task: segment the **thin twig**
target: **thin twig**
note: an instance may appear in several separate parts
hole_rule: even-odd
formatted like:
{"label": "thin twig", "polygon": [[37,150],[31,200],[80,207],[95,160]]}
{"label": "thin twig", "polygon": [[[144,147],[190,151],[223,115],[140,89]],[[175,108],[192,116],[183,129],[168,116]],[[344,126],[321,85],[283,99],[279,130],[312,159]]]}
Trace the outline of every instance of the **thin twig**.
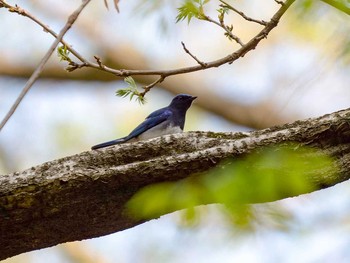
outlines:
{"label": "thin twig", "polygon": [[[114,0],[114,4],[115,8],[119,14],[119,7],[118,6],[119,0]],[[104,1],[105,6],[108,10],[109,8],[107,0],[104,0]]]}
{"label": "thin twig", "polygon": [[[40,75],[46,63],[49,59],[52,54],[55,50],[57,46],[61,41],[63,37],[66,33],[71,27],[78,17],[79,15],[85,7],[91,0],[83,0],[81,5],[70,15],[64,27],[63,27],[53,43],[43,58],[40,63],[27,82],[25,86],[16,100],[2,121],[0,125],[0,132],[2,129],[13,114],[25,96]],[[6,5],[5,1],[1,1],[1,5]],[[14,11],[20,14],[23,14],[16,11]]]}
{"label": "thin twig", "polygon": [[203,67],[206,67],[206,63],[205,63],[201,61],[188,50],[184,43],[185,42],[181,42],[182,45],[184,50],[185,50],[185,52],[191,56],[197,63]]}
{"label": "thin twig", "polygon": [[119,5],[119,0],[114,0],[114,4],[115,8],[119,14],[119,10],[118,3]]}
{"label": "thin twig", "polygon": [[104,0],[105,7],[106,7],[108,11],[109,8],[107,0]]}
{"label": "thin twig", "polygon": [[215,24],[222,28],[226,31],[226,34],[227,36],[235,41],[242,47],[244,46],[244,44],[237,36],[232,33],[232,27],[230,28],[224,24],[223,19],[220,19],[220,22],[218,22],[214,20],[208,16],[205,16],[205,20]]}
{"label": "thin twig", "polygon": [[222,3],[221,7],[225,8],[225,7],[235,12],[248,21],[257,23],[261,25],[266,26],[267,22],[262,20],[259,20],[249,17],[243,13],[244,12],[238,10],[224,1],[222,0],[219,1]]}
{"label": "thin twig", "polygon": [[284,1],[274,0],[277,4],[284,5],[284,2],[282,2]]}
{"label": "thin twig", "polygon": [[102,70],[104,67],[103,62],[102,64],[101,58],[95,55],[94,57],[97,63]]}
{"label": "thin twig", "polygon": [[149,92],[151,88],[152,88],[159,83],[164,82],[162,81],[166,78],[161,75],[160,77],[150,84],[145,86],[143,86],[144,91],[140,93],[140,96],[143,97]]}

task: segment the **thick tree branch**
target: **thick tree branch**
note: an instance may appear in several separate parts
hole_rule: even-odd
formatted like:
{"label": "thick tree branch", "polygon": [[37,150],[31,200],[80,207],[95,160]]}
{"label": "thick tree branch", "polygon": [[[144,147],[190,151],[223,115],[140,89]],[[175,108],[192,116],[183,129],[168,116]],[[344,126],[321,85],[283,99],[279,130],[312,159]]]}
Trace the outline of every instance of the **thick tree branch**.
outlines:
{"label": "thick tree branch", "polygon": [[237,158],[265,146],[293,142],[317,148],[333,156],[339,165],[338,173],[324,171],[320,171],[318,177],[309,178],[319,189],[331,186],[350,178],[350,124],[350,109],[317,118],[248,133],[225,133],[195,132],[165,136],[147,141],[121,145],[96,151],[86,152],[45,163],[21,172],[0,176],[0,226],[2,231],[0,238],[0,259],[2,259],[31,250],[52,246],[64,242],[100,236],[130,228],[140,223],[126,217],[123,211],[125,204],[135,192],[144,186],[159,182],[180,180],[195,173],[207,171],[228,157]]}

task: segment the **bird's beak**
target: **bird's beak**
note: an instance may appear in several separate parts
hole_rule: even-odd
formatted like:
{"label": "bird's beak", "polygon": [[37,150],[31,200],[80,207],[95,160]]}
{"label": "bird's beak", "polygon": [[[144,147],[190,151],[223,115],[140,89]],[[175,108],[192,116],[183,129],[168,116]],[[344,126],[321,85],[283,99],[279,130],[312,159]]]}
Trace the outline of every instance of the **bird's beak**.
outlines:
{"label": "bird's beak", "polygon": [[196,99],[198,97],[196,96],[192,96],[192,101]]}

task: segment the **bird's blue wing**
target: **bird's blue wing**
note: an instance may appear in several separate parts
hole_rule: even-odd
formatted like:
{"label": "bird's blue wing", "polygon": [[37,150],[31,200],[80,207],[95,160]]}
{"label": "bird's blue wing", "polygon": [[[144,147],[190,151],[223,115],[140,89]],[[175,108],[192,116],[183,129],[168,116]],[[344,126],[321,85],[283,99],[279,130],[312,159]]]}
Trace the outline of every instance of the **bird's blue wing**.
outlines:
{"label": "bird's blue wing", "polygon": [[166,111],[169,111],[168,107],[164,107],[164,108],[159,109],[153,112],[149,115],[146,118],[146,119],[153,118],[163,115]]}
{"label": "bird's blue wing", "polygon": [[126,140],[128,140],[136,137],[148,130],[156,126],[165,121],[172,115],[172,111],[164,108],[156,111],[151,114],[146,118],[144,122],[143,122],[134,129],[126,138]]}

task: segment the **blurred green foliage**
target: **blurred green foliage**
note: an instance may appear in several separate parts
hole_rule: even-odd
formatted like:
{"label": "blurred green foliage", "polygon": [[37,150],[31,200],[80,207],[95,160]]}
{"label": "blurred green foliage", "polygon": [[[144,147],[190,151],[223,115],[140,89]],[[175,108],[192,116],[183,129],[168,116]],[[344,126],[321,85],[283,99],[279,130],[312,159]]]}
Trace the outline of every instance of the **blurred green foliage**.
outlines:
{"label": "blurred green foliage", "polygon": [[294,144],[281,146],[269,147],[250,154],[244,158],[225,161],[209,172],[176,182],[168,182],[147,186],[134,195],[127,205],[127,210],[129,214],[138,219],[151,219],[178,210],[185,209],[184,218],[192,222],[198,220],[194,207],[199,205],[215,203],[224,204],[233,223],[245,226],[254,216],[250,209],[246,204],[267,202],[311,192],[319,188],[313,182],[321,172],[330,171],[330,167],[335,167],[333,159],[313,148],[299,146]]}
{"label": "blurred green foliage", "polygon": [[[350,38],[348,32],[350,29],[349,17],[350,13],[350,0],[301,0],[295,2],[295,7],[288,11],[289,15],[288,31],[292,33],[303,41],[314,44],[315,49],[319,48],[322,52],[322,54],[329,56],[331,59],[336,60],[347,66],[350,62]],[[323,44],[327,42],[327,46]]]}

